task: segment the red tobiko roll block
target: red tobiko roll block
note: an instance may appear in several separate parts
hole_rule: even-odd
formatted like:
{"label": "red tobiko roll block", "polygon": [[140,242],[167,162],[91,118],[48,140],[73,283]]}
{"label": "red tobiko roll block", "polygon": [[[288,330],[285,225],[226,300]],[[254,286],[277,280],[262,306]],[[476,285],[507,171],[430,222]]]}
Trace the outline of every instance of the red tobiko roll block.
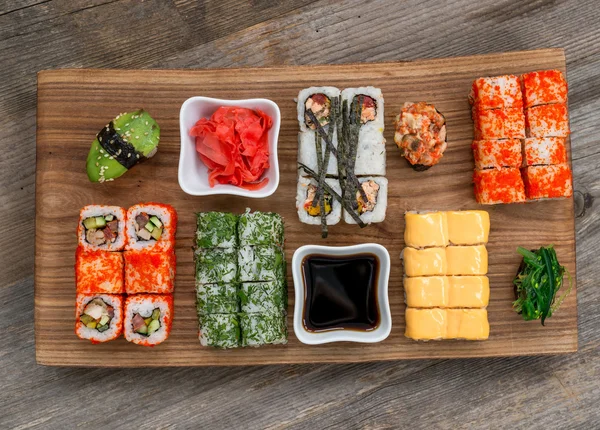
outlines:
{"label": "red tobiko roll block", "polygon": [[563,104],[567,102],[567,98],[568,86],[563,74],[557,70],[546,70],[544,71],[539,71],[523,74],[521,77],[522,81],[525,105],[527,108],[540,105],[556,103]]}
{"label": "red tobiko roll block", "polygon": [[523,102],[521,85],[518,77],[513,75],[504,75],[495,77],[484,77],[476,79],[473,83],[471,91],[469,95],[469,101],[474,108],[484,110],[490,109],[523,108]]}
{"label": "red tobiko roll block", "polygon": [[142,250],[143,251],[125,251],[125,290],[127,294],[146,293],[153,293],[160,294],[173,292],[176,266],[176,258],[173,250],[165,252],[150,252]]}
{"label": "red tobiko roll block", "polygon": [[474,133],[475,140],[516,138],[525,138],[525,117],[521,108],[508,108],[506,109],[483,110],[477,109],[473,109]]}
{"label": "red tobiko roll block", "polygon": [[567,152],[565,138],[557,137],[547,137],[545,138],[527,138],[523,140],[523,153],[525,166],[542,165],[551,165],[567,163]]}
{"label": "red tobiko roll block", "polygon": [[501,140],[477,140],[473,141],[472,146],[476,169],[482,170],[489,168],[516,167],[521,167],[522,161],[521,141],[518,139],[505,139]]}
{"label": "red tobiko roll block", "polygon": [[475,170],[473,179],[475,188],[475,196],[478,203],[483,204],[490,204],[511,203],[524,202],[526,198],[523,180],[519,168],[503,168],[499,169]]}
{"label": "red tobiko roll block", "polygon": [[568,112],[566,104],[547,104],[528,108],[525,113],[526,121],[527,137],[567,137],[570,132],[568,117]]}
{"label": "red tobiko roll block", "polygon": [[102,293],[119,294],[124,292],[123,271],[124,265],[122,253],[105,251],[90,251],[80,246],[76,251],[75,275],[76,279],[76,289],[78,293]]}
{"label": "red tobiko roll block", "polygon": [[572,173],[568,164],[559,164],[561,165],[538,166],[529,166],[523,170],[523,175],[527,197],[532,200],[547,198],[552,198],[571,197],[573,193],[572,184]]}

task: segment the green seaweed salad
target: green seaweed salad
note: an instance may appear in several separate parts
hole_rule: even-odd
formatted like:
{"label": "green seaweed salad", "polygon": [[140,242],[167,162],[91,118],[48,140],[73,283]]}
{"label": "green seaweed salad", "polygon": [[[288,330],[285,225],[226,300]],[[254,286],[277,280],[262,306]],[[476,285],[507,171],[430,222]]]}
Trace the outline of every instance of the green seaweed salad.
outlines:
{"label": "green seaweed salad", "polygon": [[[543,326],[545,319],[551,317],[571,290],[573,285],[571,276],[567,269],[559,264],[555,251],[552,245],[531,251],[519,246],[517,252],[524,257],[514,281],[516,300],[513,304],[515,311],[522,315],[524,320],[533,320],[540,319]],[[569,287],[563,295],[556,299],[556,295],[562,286],[565,272],[569,280]]]}

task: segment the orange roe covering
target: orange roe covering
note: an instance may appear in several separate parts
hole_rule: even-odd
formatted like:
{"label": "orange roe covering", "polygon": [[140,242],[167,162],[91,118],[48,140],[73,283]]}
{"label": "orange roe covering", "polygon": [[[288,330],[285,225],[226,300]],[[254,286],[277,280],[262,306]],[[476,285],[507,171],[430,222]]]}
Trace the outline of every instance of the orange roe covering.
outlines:
{"label": "orange roe covering", "polygon": [[572,196],[573,191],[572,186],[572,175],[571,170],[568,164],[559,164],[561,165],[539,166],[530,166],[524,169],[523,175],[524,179],[526,192],[528,199],[534,199],[568,197]]}
{"label": "orange roe covering", "polygon": [[[173,296],[170,294],[137,294],[132,296],[128,296],[125,301],[124,310],[124,330],[126,339],[129,341],[139,345],[151,347],[163,342],[167,338],[170,333],[172,328],[173,310]],[[166,335],[165,338],[158,341],[152,342],[148,338],[141,336],[137,336],[129,337],[129,331],[126,327],[132,326],[132,320],[135,314],[131,308],[134,304],[147,300],[153,303],[163,303],[167,305],[167,309],[166,312],[161,312],[160,322],[165,331]]]}
{"label": "orange roe covering", "polygon": [[514,203],[525,201],[525,193],[523,181],[520,172],[518,168],[503,168],[501,169],[475,170],[473,178],[475,189],[475,196],[478,203],[483,204]]}
{"label": "orange roe covering", "polygon": [[524,139],[523,149],[525,165],[527,166],[538,165],[551,165],[567,163],[566,139],[561,137],[547,137],[545,138],[528,138]]}
{"label": "orange roe covering", "polygon": [[78,293],[104,293],[119,294],[124,292],[123,273],[123,256],[120,252],[98,251],[91,251],[79,246],[76,251],[75,275],[76,279],[76,289]]}
{"label": "orange roe covering", "polygon": [[151,252],[143,251],[125,251],[125,290],[127,294],[146,293],[171,293],[174,289],[174,282],[176,266],[176,258],[173,250],[165,252]]}
{"label": "orange roe covering", "polygon": [[[123,296],[110,294],[87,294],[77,293],[76,297],[75,328],[76,335],[81,339],[86,340],[90,340],[92,344],[96,344],[110,341],[117,338],[122,334],[123,326]],[[108,337],[103,336],[99,331],[96,336],[90,336],[90,333],[85,328],[84,324],[80,321],[80,317],[86,307],[94,298],[98,298],[102,299],[107,298],[111,300],[115,306],[114,307],[114,315],[110,322],[111,327],[116,330],[111,331],[112,335]]]}
{"label": "orange roe covering", "polygon": [[476,79],[473,83],[469,99],[470,103],[476,108],[485,110],[490,109],[523,108],[523,102],[520,82],[518,77],[513,75],[505,75],[494,77],[484,77]]}
{"label": "orange roe covering", "polygon": [[548,104],[533,107],[526,109],[526,119],[527,137],[566,137],[570,132],[568,118],[568,114],[566,104]]}
{"label": "orange roe covering", "polygon": [[523,86],[523,90],[525,102],[525,107],[530,107],[544,104],[557,103],[561,104],[566,103],[567,99],[568,86],[563,74],[557,70],[547,70],[528,73],[521,76]]}
{"label": "orange roe covering", "polygon": [[522,161],[521,141],[518,139],[505,139],[503,140],[477,140],[473,141],[472,146],[476,169],[480,169],[510,167],[521,167]]}
{"label": "orange roe covering", "polygon": [[495,139],[516,138],[525,138],[525,120],[522,108],[509,108],[507,109],[481,110],[473,108],[474,134],[475,140]]}

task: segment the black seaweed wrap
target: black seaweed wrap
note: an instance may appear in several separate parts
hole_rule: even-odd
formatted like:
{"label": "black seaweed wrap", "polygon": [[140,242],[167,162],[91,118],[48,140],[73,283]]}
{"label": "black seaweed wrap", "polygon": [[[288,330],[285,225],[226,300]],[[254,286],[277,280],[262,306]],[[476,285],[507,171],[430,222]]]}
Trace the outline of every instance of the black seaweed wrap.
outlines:
{"label": "black seaweed wrap", "polygon": [[136,151],[135,147],[130,143],[123,140],[123,138],[116,132],[112,120],[107,126],[103,127],[101,131],[97,134],[97,138],[100,144],[105,151],[123,166],[128,169],[132,168],[137,162],[141,161],[143,155]]}

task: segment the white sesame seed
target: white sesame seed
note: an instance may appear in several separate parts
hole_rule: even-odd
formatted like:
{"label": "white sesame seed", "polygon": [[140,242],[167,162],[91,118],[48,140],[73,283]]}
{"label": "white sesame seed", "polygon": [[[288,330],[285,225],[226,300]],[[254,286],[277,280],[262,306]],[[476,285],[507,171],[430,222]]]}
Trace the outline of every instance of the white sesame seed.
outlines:
{"label": "white sesame seed", "polygon": [[130,132],[135,132],[135,130],[136,129],[132,128],[131,127]]}
{"label": "white sesame seed", "polygon": [[98,167],[99,165],[98,161],[97,163],[96,161],[95,166]]}
{"label": "white sesame seed", "polygon": [[139,139],[139,136],[135,136],[136,139]]}
{"label": "white sesame seed", "polygon": [[102,137],[99,137],[99,142],[102,142]]}
{"label": "white sesame seed", "polygon": [[108,156],[108,154],[104,154],[104,157],[107,158]]}
{"label": "white sesame seed", "polygon": [[112,160],[115,158],[112,156],[107,157],[111,160]]}
{"label": "white sesame seed", "polygon": [[125,126],[128,127],[129,125],[129,123],[126,123]]}
{"label": "white sesame seed", "polygon": [[144,134],[145,136],[149,136],[147,135],[150,133],[146,132]]}
{"label": "white sesame seed", "polygon": [[145,121],[145,124],[146,126],[149,125],[148,121]]}

